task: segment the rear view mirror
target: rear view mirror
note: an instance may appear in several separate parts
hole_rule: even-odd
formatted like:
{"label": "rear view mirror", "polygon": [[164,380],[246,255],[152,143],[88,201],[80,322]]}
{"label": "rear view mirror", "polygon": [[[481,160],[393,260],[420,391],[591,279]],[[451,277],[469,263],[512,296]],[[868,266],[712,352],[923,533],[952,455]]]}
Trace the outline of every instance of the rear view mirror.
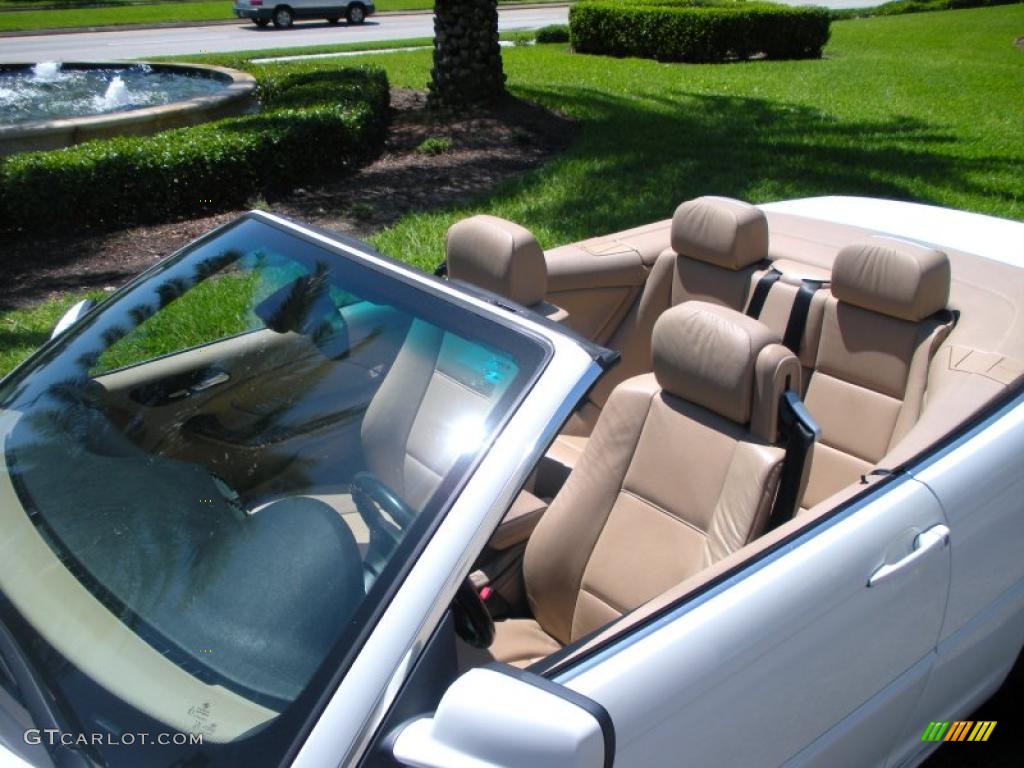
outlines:
{"label": "rear view mirror", "polygon": [[51,339],[55,338],[61,334],[83,317],[97,302],[93,299],[84,299],[68,309],[55,326],[51,334]]}
{"label": "rear view mirror", "polygon": [[444,768],[461,765],[522,766],[526,768],[601,768],[612,765],[615,750],[613,725],[607,711],[594,701],[537,675],[494,663],[488,667],[473,669],[461,676],[447,689],[433,716],[412,720],[394,736],[392,755],[399,764],[419,768]]}

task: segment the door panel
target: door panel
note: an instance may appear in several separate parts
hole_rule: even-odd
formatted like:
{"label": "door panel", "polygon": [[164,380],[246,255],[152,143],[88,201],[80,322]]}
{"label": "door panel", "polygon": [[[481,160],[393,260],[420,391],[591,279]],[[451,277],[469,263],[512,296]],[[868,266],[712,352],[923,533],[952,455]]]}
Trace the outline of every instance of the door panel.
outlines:
{"label": "door panel", "polygon": [[1024,636],[1024,584],[1019,583],[994,604],[939,644],[936,662],[928,679],[927,686],[905,728],[888,765],[895,766],[914,765],[926,756],[934,745],[922,744],[921,737],[928,724],[933,721],[952,721],[965,719],[1001,686],[1014,664]]}
{"label": "door panel", "polygon": [[[341,486],[362,463],[358,433],[363,414],[404,337],[407,321],[396,322],[394,311],[362,301],[342,309],[347,345],[342,356],[328,356],[303,334],[257,330],[97,377],[105,391],[104,404],[115,418],[118,412],[133,413],[136,422],[128,431],[142,450],[205,465],[238,490],[254,492],[253,478],[273,478],[273,493],[312,483]],[[319,464],[331,477],[313,476],[310,468]],[[330,468],[313,458],[334,455]]]}
{"label": "door panel", "polygon": [[1011,406],[914,476],[933,490],[942,505],[951,529],[951,581],[949,602],[938,648],[938,659],[924,695],[901,740],[895,765],[902,760],[914,761],[922,752],[920,737],[928,722],[965,718],[993,692],[1009,672],[1024,642],[1024,491],[1021,457],[1024,453],[1024,403]]}
{"label": "door panel", "polygon": [[941,636],[946,638],[995,601],[999,596],[1024,579],[1024,476],[1020,459],[1024,454],[1024,404],[1019,404],[1001,418],[919,472],[914,476],[933,490],[944,509],[953,533],[951,585],[949,605]]}
{"label": "door panel", "polygon": [[899,678],[888,688],[882,691],[788,762],[786,766],[806,768],[860,768],[864,766],[885,764],[889,747],[902,735],[906,723],[903,719],[890,717],[894,708],[899,711],[911,711],[918,700],[927,682],[928,671],[935,662],[935,654],[930,654]]}
{"label": "door panel", "polygon": [[881,490],[872,500],[776,556],[760,567],[636,638],[608,650],[577,673],[570,671],[559,680],[606,706],[617,728],[619,758],[624,765],[663,765],[684,755],[688,766],[780,765],[814,743],[814,763],[869,765],[888,750],[897,729],[852,737],[873,722],[905,723],[930,666],[945,607],[949,574],[949,547],[936,548],[875,587],[867,587],[869,577],[885,564],[897,563],[912,551],[914,538],[945,521],[934,497],[922,484],[904,478]]}

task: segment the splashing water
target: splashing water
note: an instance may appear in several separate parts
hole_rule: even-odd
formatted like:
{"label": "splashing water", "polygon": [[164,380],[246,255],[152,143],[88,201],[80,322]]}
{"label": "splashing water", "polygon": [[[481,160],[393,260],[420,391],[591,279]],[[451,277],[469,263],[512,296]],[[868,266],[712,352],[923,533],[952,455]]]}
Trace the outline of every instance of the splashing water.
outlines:
{"label": "splashing water", "polygon": [[64,65],[56,61],[47,61],[21,68],[0,70],[0,125],[21,123],[49,119],[92,115],[165,104],[212,94],[224,87],[223,82],[215,79],[162,71],[146,65],[100,65],[94,66]]}
{"label": "splashing water", "polygon": [[120,75],[115,75],[109,84],[105,92],[102,96],[94,96],[94,102],[98,111],[106,111],[120,107],[131,103],[132,97],[124,81]]}
{"label": "splashing water", "polygon": [[61,68],[61,63],[56,61],[47,61],[35,64],[32,69],[33,75],[33,79],[40,82],[51,82],[55,80],[59,77]]}

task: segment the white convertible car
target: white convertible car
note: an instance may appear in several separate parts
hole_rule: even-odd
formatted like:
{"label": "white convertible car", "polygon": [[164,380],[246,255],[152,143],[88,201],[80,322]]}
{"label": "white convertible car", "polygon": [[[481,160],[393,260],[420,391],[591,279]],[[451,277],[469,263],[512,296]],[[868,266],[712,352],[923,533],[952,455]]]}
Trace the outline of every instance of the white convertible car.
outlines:
{"label": "white convertible car", "polygon": [[255,211],[201,238],[93,308],[73,309],[43,347],[0,385],[0,762],[40,765],[517,767],[915,765],[936,747],[941,723],[968,717],[1007,677],[1024,641],[1024,224],[924,206],[853,198],[819,198],[760,206],[709,196],[681,204],[673,219],[543,252],[526,229],[487,215],[461,221],[447,235],[447,279],[415,272],[351,240]]}

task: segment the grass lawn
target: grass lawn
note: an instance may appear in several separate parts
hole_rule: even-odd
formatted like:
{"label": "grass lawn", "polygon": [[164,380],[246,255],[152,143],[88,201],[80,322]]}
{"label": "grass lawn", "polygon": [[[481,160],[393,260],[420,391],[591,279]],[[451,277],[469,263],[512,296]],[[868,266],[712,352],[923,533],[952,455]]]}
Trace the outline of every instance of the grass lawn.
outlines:
{"label": "grass lawn", "polygon": [[[230,20],[234,18],[231,0],[177,0],[172,2],[137,4],[133,3],[97,8],[71,8],[55,10],[20,10],[0,13],[0,32],[137,24]],[[433,0],[375,0],[377,12],[433,9]],[[564,2],[567,0],[529,0],[529,2]],[[498,0],[499,4],[511,2],[523,2],[527,0]]]}
{"label": "grass lawn", "polygon": [[[701,194],[723,194],[757,202],[823,194],[858,194],[925,202],[1024,220],[1024,99],[1024,54],[1013,42],[1024,34],[1024,5],[991,8],[852,20],[835,23],[824,60],[713,65],[665,65],[638,59],[614,59],[570,54],[563,45],[508,48],[502,51],[512,93],[565,112],[581,122],[580,135],[569,151],[534,171],[508,180],[493,194],[462,208],[411,215],[373,238],[383,252],[425,268],[432,268],[442,257],[444,231],[462,216],[484,211],[514,219],[532,229],[547,247],[668,217],[679,202]],[[387,69],[392,85],[422,88],[429,77],[430,51],[299,62],[286,66],[319,69],[372,61]],[[0,370],[18,357],[7,350],[16,340],[8,327],[30,328],[41,310],[0,314]],[[240,58],[207,57],[238,65]]]}
{"label": "grass lawn", "polygon": [[105,294],[101,291],[71,293],[42,302],[28,309],[0,311],[0,375],[5,374],[26,358],[47,340],[60,317],[73,305],[83,298],[91,297],[100,300]]}
{"label": "grass lawn", "polygon": [[[513,93],[570,114],[582,123],[581,135],[570,151],[539,170],[511,180],[494,195],[469,208],[410,216],[375,238],[375,244],[389,254],[427,268],[440,259],[445,228],[461,217],[481,210],[512,218],[533,229],[545,247],[668,217],[679,202],[704,193],[723,194],[757,202],[823,194],[853,194],[919,201],[1024,220],[1024,54],[1013,41],[1024,34],[1024,6],[1014,6],[843,21],[833,24],[832,38],[821,61],[753,62],[723,65],[667,65],[640,59],[613,59],[570,54],[560,45],[505,49],[503,55]],[[429,70],[429,52],[367,57],[387,69],[393,85],[423,87]]]}

